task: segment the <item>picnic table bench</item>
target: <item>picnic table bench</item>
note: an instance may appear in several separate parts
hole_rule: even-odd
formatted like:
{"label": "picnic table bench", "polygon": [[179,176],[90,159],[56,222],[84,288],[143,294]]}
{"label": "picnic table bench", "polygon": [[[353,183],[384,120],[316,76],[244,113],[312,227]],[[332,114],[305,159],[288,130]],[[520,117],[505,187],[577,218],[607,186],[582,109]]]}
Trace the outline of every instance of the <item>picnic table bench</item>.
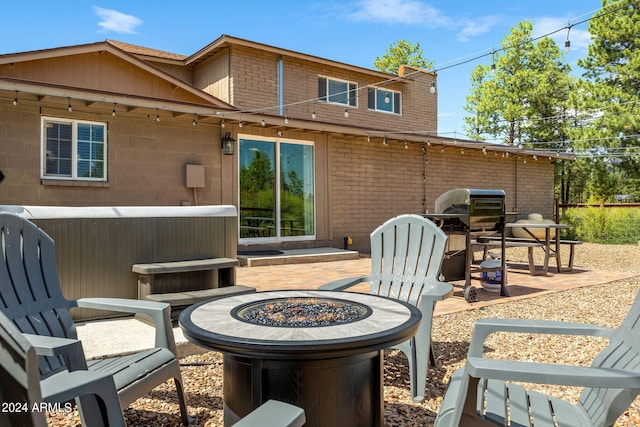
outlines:
{"label": "picnic table bench", "polygon": [[[505,248],[518,247],[528,247],[528,258],[530,274],[535,274],[535,267],[533,261],[533,249],[537,247],[545,247],[544,241],[531,238],[527,238],[505,237]],[[557,239],[557,245],[569,245],[569,256],[567,268],[558,265],[558,272],[571,271],[573,267],[574,257],[575,252],[574,250],[575,246],[581,244],[582,242],[578,240],[562,239]],[[482,236],[472,242],[475,246],[483,246],[483,259],[486,259],[488,248],[496,247],[500,247],[501,243],[501,238],[497,236]]]}

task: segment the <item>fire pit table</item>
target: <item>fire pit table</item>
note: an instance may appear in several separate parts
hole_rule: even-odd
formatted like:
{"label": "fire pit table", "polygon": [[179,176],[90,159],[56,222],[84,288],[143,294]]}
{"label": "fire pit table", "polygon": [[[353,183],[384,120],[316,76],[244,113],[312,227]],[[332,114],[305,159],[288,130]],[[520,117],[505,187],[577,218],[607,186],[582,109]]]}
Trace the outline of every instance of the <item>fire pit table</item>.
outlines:
{"label": "fire pit table", "polygon": [[179,321],[186,338],[195,344],[223,353],[224,426],[229,426],[269,399],[281,400],[305,408],[307,427],[322,426],[384,426],[383,371],[383,349],[407,340],[416,333],[421,320],[421,313],[415,306],[398,300],[362,293],[313,290],[315,291],[273,291],[229,296],[191,306],[181,313]]}

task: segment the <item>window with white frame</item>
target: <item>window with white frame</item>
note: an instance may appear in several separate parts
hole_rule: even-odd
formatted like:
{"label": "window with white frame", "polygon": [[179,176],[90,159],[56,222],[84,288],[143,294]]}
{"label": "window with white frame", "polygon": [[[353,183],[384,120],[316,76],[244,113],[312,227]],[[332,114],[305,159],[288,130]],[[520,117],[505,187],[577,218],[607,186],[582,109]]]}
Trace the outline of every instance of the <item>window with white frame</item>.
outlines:
{"label": "window with white frame", "polygon": [[319,101],[339,104],[353,107],[357,107],[357,83],[320,76],[318,78],[318,95]]}
{"label": "window with white frame", "polygon": [[368,90],[368,109],[378,111],[382,111],[397,114],[401,114],[401,92],[381,88],[369,87]]}
{"label": "window with white frame", "polygon": [[105,123],[42,117],[42,178],[106,181],[106,139],[107,129]]}

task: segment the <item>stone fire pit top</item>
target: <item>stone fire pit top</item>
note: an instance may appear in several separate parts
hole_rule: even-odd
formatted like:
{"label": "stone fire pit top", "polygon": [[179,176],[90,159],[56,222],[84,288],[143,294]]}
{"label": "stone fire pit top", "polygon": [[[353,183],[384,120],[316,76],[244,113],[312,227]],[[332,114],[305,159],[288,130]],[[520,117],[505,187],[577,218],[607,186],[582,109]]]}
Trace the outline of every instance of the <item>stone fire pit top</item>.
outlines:
{"label": "stone fire pit top", "polygon": [[[415,334],[421,319],[420,311],[412,305],[393,299],[362,293],[314,290],[306,291],[292,291],[288,290],[251,293],[221,298],[189,307],[180,315],[180,324],[187,338],[198,344],[221,351],[246,352],[316,352],[323,349],[329,351],[369,347],[373,349],[385,348],[406,340]],[[363,319],[348,323],[325,326],[301,327],[263,326],[236,319],[231,312],[240,305],[278,298],[305,298],[329,298],[359,303],[368,306],[371,310],[371,314]]]}

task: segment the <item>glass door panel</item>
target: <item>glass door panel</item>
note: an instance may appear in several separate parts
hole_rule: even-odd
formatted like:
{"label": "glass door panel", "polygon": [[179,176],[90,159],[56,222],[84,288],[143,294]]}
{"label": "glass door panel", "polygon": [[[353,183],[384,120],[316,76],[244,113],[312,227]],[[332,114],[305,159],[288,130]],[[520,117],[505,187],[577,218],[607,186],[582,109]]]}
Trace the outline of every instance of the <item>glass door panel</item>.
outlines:
{"label": "glass door panel", "polygon": [[280,152],[280,233],[281,237],[298,236],[314,236],[314,171],[313,146],[302,144],[283,142],[279,144]]}
{"label": "glass door panel", "polygon": [[240,238],[256,238],[275,237],[277,232],[276,227],[277,222],[276,213],[276,183],[275,142],[240,139],[240,197],[239,201],[240,209]]}

